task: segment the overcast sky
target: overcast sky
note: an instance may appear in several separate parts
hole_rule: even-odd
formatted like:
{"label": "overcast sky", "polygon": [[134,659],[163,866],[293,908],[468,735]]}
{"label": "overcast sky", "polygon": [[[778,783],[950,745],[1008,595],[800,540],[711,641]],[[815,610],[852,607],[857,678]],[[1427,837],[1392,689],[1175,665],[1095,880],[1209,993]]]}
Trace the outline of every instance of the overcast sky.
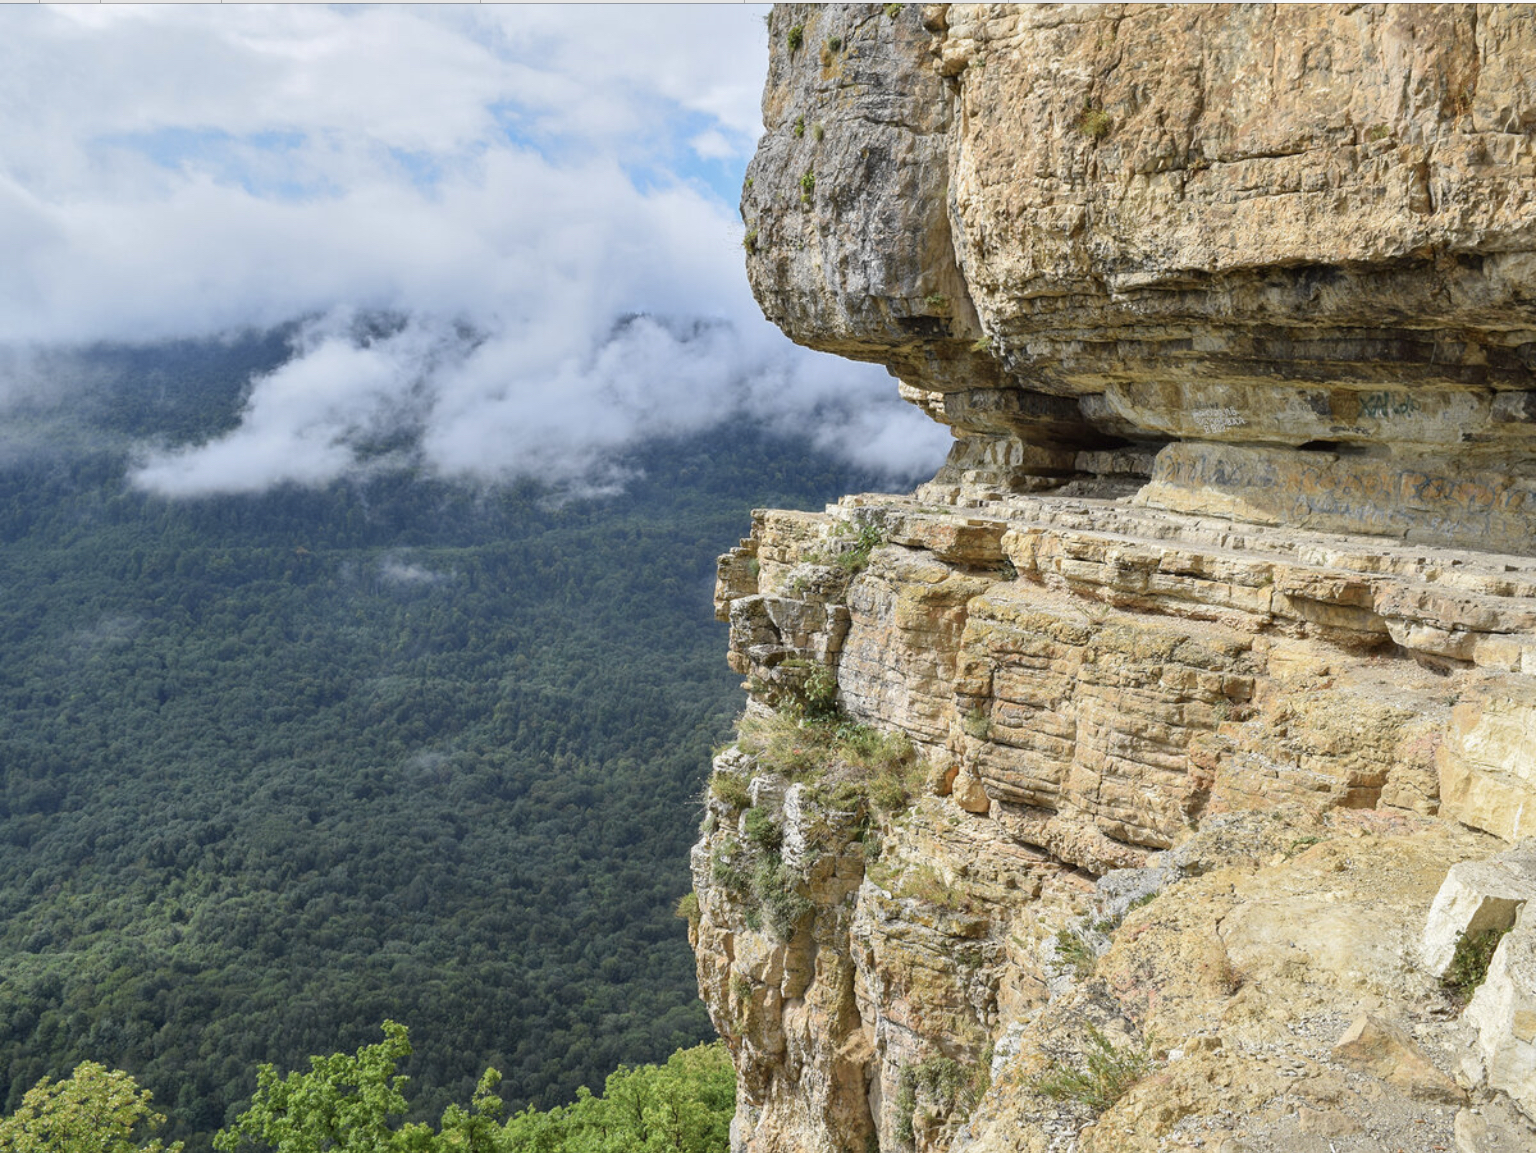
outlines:
{"label": "overcast sky", "polygon": [[[884,371],[798,350],[762,319],[746,285],[735,201],[760,127],[759,99],[767,52],[762,9],[738,5],[513,7],[105,6],[0,6],[0,341],[12,346],[190,336],[311,317],[293,362],[254,385],[239,429],[189,452],[148,449],[137,482],[171,495],[258,490],[275,482],[323,483],[356,467],[353,447],[405,422],[418,431],[423,463],[444,474],[492,478],[526,471],[568,481],[598,475],[615,450],[638,435],[691,430],[740,411],[810,430],[857,461],[899,469],[937,465],[947,436],[898,400]],[[355,317],[381,308],[411,317],[403,331],[368,346],[356,334]]]}

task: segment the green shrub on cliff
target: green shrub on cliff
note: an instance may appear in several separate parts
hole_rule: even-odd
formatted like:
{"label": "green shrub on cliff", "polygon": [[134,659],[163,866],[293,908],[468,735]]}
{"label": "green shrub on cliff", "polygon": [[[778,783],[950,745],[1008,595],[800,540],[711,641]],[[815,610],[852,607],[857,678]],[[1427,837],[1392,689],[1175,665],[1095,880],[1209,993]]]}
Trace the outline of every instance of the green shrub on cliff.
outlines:
{"label": "green shrub on cliff", "polygon": [[1087,1028],[1087,1042],[1081,1068],[1061,1067],[1034,1079],[1034,1090],[1054,1100],[1074,1102],[1085,1106],[1097,1114],[1107,1109],[1152,1069],[1153,1059],[1147,1046],[1125,1046],[1117,1049],[1101,1030],[1090,1024]]}
{"label": "green shrub on cliff", "polygon": [[1112,120],[1106,112],[1086,103],[1077,121],[1077,129],[1084,136],[1096,142],[1106,138],[1112,126]]}
{"label": "green shrub on cliff", "polygon": [[[738,747],[753,756],[762,768],[793,780],[814,782],[821,800],[840,808],[853,808],[866,801],[882,813],[904,810],[926,775],[927,767],[905,732],[885,732],[844,719],[807,720],[788,709],[764,717],[748,716],[740,721]],[[716,774],[716,781],[728,774]]]}

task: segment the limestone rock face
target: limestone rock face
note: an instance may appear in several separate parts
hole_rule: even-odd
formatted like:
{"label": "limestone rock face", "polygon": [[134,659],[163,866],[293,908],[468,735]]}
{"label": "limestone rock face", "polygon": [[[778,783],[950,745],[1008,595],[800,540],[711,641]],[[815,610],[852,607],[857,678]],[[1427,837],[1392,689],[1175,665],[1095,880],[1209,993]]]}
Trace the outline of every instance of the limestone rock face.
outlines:
{"label": "limestone rock face", "polygon": [[1024,489],[1124,469],[1137,455],[1152,477],[1143,499],[1159,507],[1211,513],[1214,490],[1244,519],[1521,551],[1536,532],[1536,318],[1536,87],[1530,79],[1536,28],[1523,6],[1355,7],[956,5],[828,8],[787,5],[774,10],[763,138],[742,193],[750,279],[765,312],[801,343],[889,365],[909,395],[960,436],[945,482],[953,499],[980,488]]}
{"label": "limestone rock face", "polygon": [[[718,757],[693,868],[699,907],[691,928],[702,994],[739,1070],[734,1153],[1225,1150],[1536,1148],[1536,1009],[1526,847],[1536,815],[1536,16],[1522,7],[792,5],[773,10],[764,135],[743,192],[748,274],[765,313],[800,343],[889,366],[903,395],[956,433],[948,463],[913,495],[850,495],[822,512],[755,511],[749,536],[720,561],[715,603],[749,696],[739,744]],[[1467,1006],[1441,984],[1461,934],[1512,924]]]}

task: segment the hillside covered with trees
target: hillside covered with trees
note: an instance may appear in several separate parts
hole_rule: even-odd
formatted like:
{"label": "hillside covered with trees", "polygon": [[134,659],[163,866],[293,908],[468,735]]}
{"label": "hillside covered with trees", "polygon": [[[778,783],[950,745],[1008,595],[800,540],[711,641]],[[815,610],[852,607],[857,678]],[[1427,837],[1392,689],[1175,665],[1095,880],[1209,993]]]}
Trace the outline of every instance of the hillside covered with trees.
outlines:
{"label": "hillside covered with trees", "polygon": [[686,858],[712,745],[724,739],[742,700],[709,605],[714,556],[741,536],[753,506],[810,507],[878,482],[804,446],[740,426],[638,448],[620,462],[630,479],[620,494],[576,499],[531,482],[471,489],[396,469],[319,488],[171,501],[132,489],[124,475],[143,441],[196,442],[232,425],[250,374],[274,368],[290,351],[281,331],[229,341],[96,350],[70,369],[90,377],[64,405],[13,401],[0,454],[0,716],[0,1099],[11,1112],[33,1084],[90,1060],[130,1072],[172,1119],[163,1134],[199,1151],[252,1094],[259,1062],[294,1068],[309,1054],[361,1046],[390,1018],[413,1029],[413,1118],[438,1118],[450,1101],[468,1101],[484,1068],[500,1069],[508,1109],[558,1104],[622,1064],[655,1061],[710,1036],[675,903],[688,886]]}

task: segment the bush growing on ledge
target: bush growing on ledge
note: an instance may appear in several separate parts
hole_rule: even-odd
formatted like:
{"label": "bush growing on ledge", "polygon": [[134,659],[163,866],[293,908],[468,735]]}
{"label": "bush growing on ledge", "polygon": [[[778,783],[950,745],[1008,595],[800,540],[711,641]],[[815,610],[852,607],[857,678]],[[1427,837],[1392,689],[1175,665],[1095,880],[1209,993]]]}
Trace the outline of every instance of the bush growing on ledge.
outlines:
{"label": "bush growing on ledge", "polygon": [[[837,536],[842,539],[834,543],[835,550],[819,550],[806,555],[803,559],[810,564],[835,567],[851,575],[856,575],[867,567],[873,550],[887,543],[885,535],[878,525],[866,524],[856,528],[852,523],[844,522],[837,526]],[[852,537],[852,546],[848,547],[848,537]]]}
{"label": "bush growing on ledge", "polygon": [[692,927],[697,928],[701,917],[700,904],[696,893],[691,890],[679,898],[674,910],[677,917],[688,922]]}
{"label": "bush growing on ledge", "polygon": [[748,808],[752,803],[748,784],[740,775],[730,772],[716,772],[712,777],[710,783],[710,794],[733,809],[740,810]]}
{"label": "bush growing on ledge", "polygon": [[1101,1030],[1090,1024],[1087,1028],[1088,1044],[1082,1069],[1064,1068],[1036,1077],[1032,1084],[1035,1091],[1054,1100],[1075,1102],[1085,1106],[1097,1114],[1106,1110],[1152,1069],[1153,1061],[1147,1046],[1117,1050]]}
{"label": "bush growing on ledge", "polygon": [[747,810],[743,818],[743,831],[749,841],[761,848],[772,851],[779,849],[783,841],[783,830],[781,825],[771,817],[767,811],[758,806]]}
{"label": "bush growing on ledge", "polygon": [[868,565],[871,552],[885,543],[885,535],[877,525],[862,525],[857,532],[854,547],[850,550],[839,554],[835,563],[840,567],[851,573],[861,572]]}
{"label": "bush growing on ledge", "polygon": [[1091,975],[1096,964],[1097,956],[1088,941],[1079,934],[1063,927],[1055,936],[1055,952],[1057,961],[1073,972],[1077,979],[1082,980]]}
{"label": "bush growing on ledge", "polygon": [[904,810],[920,787],[928,768],[904,732],[885,733],[841,718],[805,719],[788,708],[766,717],[745,717],[739,725],[739,748],[755,757],[763,768],[792,780],[816,782],[816,795],[821,802],[838,808],[855,809],[865,802],[882,813]]}
{"label": "bush growing on ledge", "polygon": [[797,23],[789,28],[786,38],[787,46],[791,52],[797,51],[802,46],[804,38],[804,23]]}
{"label": "bush growing on ledge", "polygon": [[909,868],[895,888],[895,895],[902,898],[917,900],[951,912],[958,912],[967,909],[971,903],[963,892],[945,880],[937,869],[925,862]]}
{"label": "bush growing on ledge", "polygon": [[968,1071],[959,1063],[948,1057],[938,1056],[901,1068],[895,1102],[897,1113],[895,1128],[898,1138],[908,1144],[915,1139],[914,1118],[919,1111],[941,1120],[968,1118],[990,1085],[991,1046],[989,1046],[976,1066]]}
{"label": "bush growing on ledge", "polygon": [[753,871],[751,893],[757,905],[766,915],[768,926],[777,938],[786,941],[791,938],[797,925],[814,910],[814,904],[798,892],[799,879],[795,872],[785,866],[779,853],[775,851],[764,855]]}

